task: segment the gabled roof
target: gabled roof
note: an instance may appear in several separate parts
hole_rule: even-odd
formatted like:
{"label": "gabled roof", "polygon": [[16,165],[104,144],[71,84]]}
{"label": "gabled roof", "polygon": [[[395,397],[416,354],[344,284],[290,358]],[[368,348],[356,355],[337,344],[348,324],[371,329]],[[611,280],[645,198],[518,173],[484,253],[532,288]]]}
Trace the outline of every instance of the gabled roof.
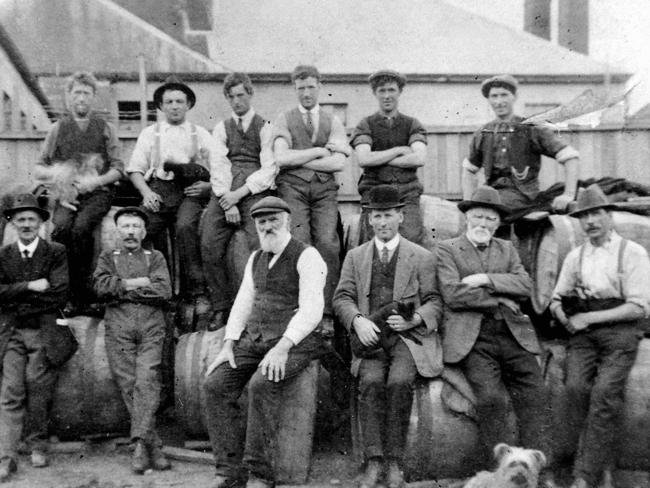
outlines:
{"label": "gabled roof", "polygon": [[214,32],[208,39],[210,57],[232,69],[261,73],[290,72],[297,63],[314,63],[323,73],[347,75],[369,73],[381,68],[391,68],[407,74],[445,76],[453,75],[482,76],[504,72],[525,76],[564,77],[597,76],[609,72],[614,80],[617,76],[627,78],[627,74],[580,54],[575,53],[525,32],[513,29],[457,7],[444,0],[275,0],[269,3],[255,0],[217,1],[214,13]]}
{"label": "gabled roof", "polygon": [[147,71],[162,72],[223,72],[222,66],[186,46],[170,36],[109,0],[0,0],[0,19],[23,55],[32,72],[39,74],[69,73],[79,70],[87,70],[95,72],[132,72],[138,70],[138,54],[144,53]]}

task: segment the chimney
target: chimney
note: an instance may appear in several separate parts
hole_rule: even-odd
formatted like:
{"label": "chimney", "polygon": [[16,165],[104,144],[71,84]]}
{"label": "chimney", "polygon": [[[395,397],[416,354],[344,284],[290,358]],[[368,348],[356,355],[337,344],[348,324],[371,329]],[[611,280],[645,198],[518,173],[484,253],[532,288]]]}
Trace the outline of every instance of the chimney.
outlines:
{"label": "chimney", "polygon": [[525,0],[524,11],[524,30],[546,40],[551,40],[551,0]]}
{"label": "chimney", "polygon": [[558,0],[558,44],[574,51],[585,54],[589,54],[589,0]]}

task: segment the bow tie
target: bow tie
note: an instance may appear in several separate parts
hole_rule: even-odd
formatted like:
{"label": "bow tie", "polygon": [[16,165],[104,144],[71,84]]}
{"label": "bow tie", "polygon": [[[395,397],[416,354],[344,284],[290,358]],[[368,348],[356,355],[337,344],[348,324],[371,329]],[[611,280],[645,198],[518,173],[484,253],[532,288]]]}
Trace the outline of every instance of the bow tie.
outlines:
{"label": "bow tie", "polygon": [[477,250],[481,251],[481,252],[486,250],[488,246],[487,244],[477,244],[476,246]]}

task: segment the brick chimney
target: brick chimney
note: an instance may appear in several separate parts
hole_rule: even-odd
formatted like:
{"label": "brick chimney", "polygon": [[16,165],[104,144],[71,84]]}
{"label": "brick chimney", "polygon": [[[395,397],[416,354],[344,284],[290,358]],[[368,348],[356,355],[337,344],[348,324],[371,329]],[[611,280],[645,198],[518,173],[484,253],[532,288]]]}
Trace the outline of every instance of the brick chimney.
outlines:
{"label": "brick chimney", "polygon": [[524,30],[546,40],[551,40],[551,0],[525,0],[524,11]]}
{"label": "brick chimney", "polygon": [[589,0],[558,0],[558,44],[574,51],[585,54],[589,54]]}

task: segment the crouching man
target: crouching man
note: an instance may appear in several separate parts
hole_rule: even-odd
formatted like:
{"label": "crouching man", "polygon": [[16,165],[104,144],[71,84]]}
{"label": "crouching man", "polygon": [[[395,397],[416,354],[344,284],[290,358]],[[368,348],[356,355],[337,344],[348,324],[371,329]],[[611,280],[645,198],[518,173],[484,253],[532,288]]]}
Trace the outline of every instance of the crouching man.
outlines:
{"label": "crouching man", "polygon": [[119,386],[131,418],[131,437],[134,447],[132,470],[139,475],[150,467],[157,470],[169,469],[170,465],[160,449],[161,442],[155,430],[155,415],[159,405],[161,387],[160,370],[165,329],[165,320],[162,306],[171,296],[171,284],[166,262],[161,252],[145,250],[141,246],[146,234],[147,214],[138,207],[126,207],[117,211],[114,217],[117,228],[119,249],[102,251],[94,275],[94,285],[97,296],[107,302],[105,316],[106,337],[105,341],[110,368]]}
{"label": "crouching man", "polygon": [[[323,293],[327,271],[326,264],[316,249],[293,238],[290,232],[290,210],[285,201],[276,197],[265,197],[251,208],[261,246],[248,260],[243,280],[227,322],[222,349],[207,370],[204,386],[208,431],[215,456],[217,472],[214,488],[227,488],[239,483],[248,475],[247,488],[263,488],[273,486],[275,479],[270,446],[276,444],[278,420],[283,398],[281,393],[321,352],[320,334],[313,333],[322,318],[324,302]],[[245,443],[243,447],[237,422],[238,411],[237,400],[249,380],[249,407]]]}

